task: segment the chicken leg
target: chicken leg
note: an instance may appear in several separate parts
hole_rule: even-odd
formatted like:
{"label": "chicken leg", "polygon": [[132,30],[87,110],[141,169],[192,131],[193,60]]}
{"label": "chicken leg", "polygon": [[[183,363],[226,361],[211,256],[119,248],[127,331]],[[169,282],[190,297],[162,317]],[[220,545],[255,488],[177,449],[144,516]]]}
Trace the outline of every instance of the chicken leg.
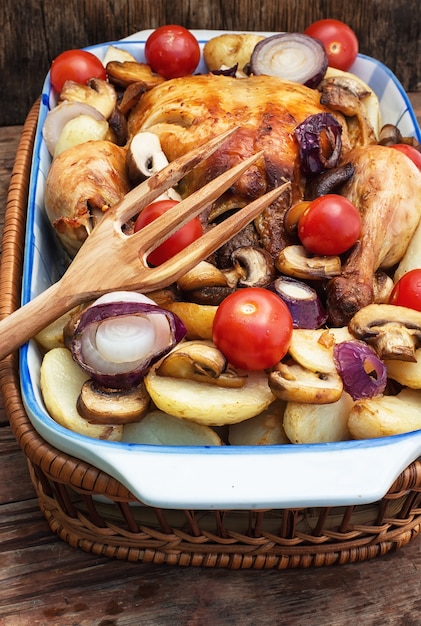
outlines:
{"label": "chicken leg", "polygon": [[354,177],[344,185],[341,194],[348,198],[359,210],[362,218],[362,226],[360,238],[344,264],[341,275],[331,280],[327,287],[327,306],[331,322],[335,326],[344,326],[360,308],[373,302],[373,277],[376,270],[389,268],[398,263],[404,254],[421,217],[421,173],[408,157],[396,150],[378,145],[371,145],[367,147],[354,149],[346,158],[354,164]]}

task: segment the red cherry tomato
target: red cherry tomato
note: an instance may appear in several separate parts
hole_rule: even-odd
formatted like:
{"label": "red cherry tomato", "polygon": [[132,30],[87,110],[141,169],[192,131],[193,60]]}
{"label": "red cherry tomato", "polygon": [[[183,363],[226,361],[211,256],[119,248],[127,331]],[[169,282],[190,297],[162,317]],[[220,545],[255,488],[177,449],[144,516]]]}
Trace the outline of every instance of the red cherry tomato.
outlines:
{"label": "red cherry tomato", "polygon": [[292,334],[292,319],[289,310],[279,296],[263,288],[244,288],[236,291],[226,297],[218,307],[213,324],[213,341],[234,367],[249,370],[260,370],[271,367],[281,360],[288,350]]}
{"label": "red cherry tomato", "polygon": [[409,271],[400,278],[393,289],[389,299],[389,303],[395,305],[402,306],[421,311],[421,269],[416,269]]}
{"label": "red cherry tomato", "polygon": [[324,44],[328,58],[329,66],[345,71],[349,69],[356,59],[358,52],[358,40],[353,30],[347,24],[335,19],[321,19],[310,25],[304,32],[306,34],[320,41]]}
{"label": "red cherry tomato", "polygon": [[311,202],[299,220],[298,225],[298,235],[304,247],[311,253],[322,255],[338,255],[348,250],[358,240],[361,229],[361,219],[358,209],[346,198],[336,194],[327,194],[317,198]]}
{"label": "red cherry tomato", "polygon": [[401,152],[410,158],[421,171],[421,152],[414,147],[406,144],[394,144],[389,147],[396,149]]}
{"label": "red cherry tomato", "polygon": [[151,66],[152,70],[168,79],[180,77],[192,74],[198,65],[200,58],[200,47],[195,37],[189,30],[177,25],[170,25],[157,28],[148,38],[145,45],[145,54],[146,62]]}
{"label": "red cherry tomato", "polygon": [[[151,265],[157,266],[163,263],[185,248],[191,243],[200,237],[203,233],[202,224],[197,216],[187,223],[149,254],[148,261]],[[136,232],[162,215],[178,203],[176,200],[162,200],[151,203],[140,214],[137,219],[134,226],[134,231]]]}
{"label": "red cherry tomato", "polygon": [[93,54],[87,51],[81,50],[69,50],[60,54],[53,60],[50,71],[50,81],[53,87],[57,92],[61,91],[66,80],[71,80],[83,84],[85,84],[89,79],[94,78],[106,79],[106,71],[101,61]]}

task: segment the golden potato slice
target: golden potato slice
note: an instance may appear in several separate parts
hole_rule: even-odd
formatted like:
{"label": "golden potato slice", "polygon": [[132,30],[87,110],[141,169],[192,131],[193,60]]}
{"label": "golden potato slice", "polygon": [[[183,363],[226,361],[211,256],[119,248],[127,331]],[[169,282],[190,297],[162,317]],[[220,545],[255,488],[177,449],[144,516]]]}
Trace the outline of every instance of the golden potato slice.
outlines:
{"label": "golden potato slice", "polygon": [[39,332],[35,337],[35,339],[40,346],[45,350],[50,350],[59,347],[64,347],[64,339],[63,332],[66,325],[71,319],[73,316],[81,307],[77,307],[63,315]]}
{"label": "golden potato slice", "polygon": [[191,445],[196,446],[221,446],[222,442],[218,434],[208,426],[190,421],[181,419],[157,410],[149,413],[139,422],[125,425],[122,440],[131,443],[176,446],[183,445],[187,446]]}
{"label": "golden potato slice", "polygon": [[155,367],[150,370],[145,379],[146,388],[157,408],[171,415],[211,426],[218,426],[240,422],[255,416],[267,408],[275,398],[269,387],[267,377],[264,372],[250,372],[245,385],[241,388],[222,388],[194,381],[169,377],[157,376]]}
{"label": "golden potato slice", "polygon": [[242,422],[235,424],[229,425],[229,443],[232,445],[266,445],[289,444],[290,442],[285,433],[283,426],[283,417],[286,403],[277,399],[268,408],[258,415]]}
{"label": "golden potato slice", "polygon": [[401,385],[409,387],[412,389],[421,389],[421,349],[417,349],[415,353],[416,362],[409,362],[397,360],[386,360],[385,363],[388,377],[400,383]]}
{"label": "golden potato slice", "polygon": [[74,361],[69,350],[65,348],[55,348],[46,353],[43,359],[40,370],[40,386],[46,408],[51,417],[61,425],[73,431],[93,438],[120,441],[124,428],[120,425],[99,425],[90,423],[81,417],[76,409],[77,401],[82,385],[89,378]]}
{"label": "golden potato slice", "polygon": [[243,70],[245,66],[249,63],[251,55],[256,44],[264,38],[264,36],[252,33],[237,34],[233,33],[227,33],[212,38],[205,44],[203,52],[204,59],[210,71],[218,70],[223,66],[230,68],[238,63],[238,69]]}
{"label": "golden potato slice", "polygon": [[417,390],[405,389],[395,396],[381,396],[369,399],[360,400],[355,403],[350,413],[348,424],[349,429],[354,439],[368,439],[396,435],[421,429],[421,392]]}
{"label": "golden potato slice", "polygon": [[341,328],[319,329],[315,330],[299,329],[294,328],[289,349],[289,353],[297,363],[314,372],[327,373],[325,374],[336,373],[336,368],[333,358],[333,349],[335,344],[341,342],[356,339],[348,330],[346,326]]}
{"label": "golden potato slice", "polygon": [[329,442],[349,440],[351,438],[348,426],[348,420],[350,412],[353,406],[353,400],[345,391],[337,402],[325,405],[315,404],[310,404],[288,403],[284,415],[283,425],[287,436],[292,443],[303,444]]}
{"label": "golden potato slice", "polygon": [[173,301],[164,303],[162,307],[176,314],[183,322],[187,331],[186,339],[212,339],[212,327],[215,314],[218,307],[210,305],[202,305],[194,303]]}

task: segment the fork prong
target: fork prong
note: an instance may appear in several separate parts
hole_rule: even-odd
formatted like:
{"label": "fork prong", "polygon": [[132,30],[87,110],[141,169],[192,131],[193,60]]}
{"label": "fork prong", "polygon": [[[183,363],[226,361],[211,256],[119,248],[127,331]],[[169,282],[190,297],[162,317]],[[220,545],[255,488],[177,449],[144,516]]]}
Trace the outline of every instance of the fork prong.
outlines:
{"label": "fork prong", "polygon": [[214,152],[239,128],[233,127],[211,139],[206,143],[179,157],[150,177],[128,192],[122,201],[107,211],[106,215],[110,215],[122,225],[126,222],[165,191],[176,184],[180,179],[211,155]]}
{"label": "fork prong", "polygon": [[130,246],[137,246],[139,256],[146,258],[148,254],[173,233],[197,215],[218,198],[255,162],[260,158],[263,153],[259,152],[242,161],[190,195],[165,213],[136,233],[129,236]]}
{"label": "fork prong", "polygon": [[261,212],[271,204],[285,191],[292,185],[289,181],[266,193],[208,231],[204,235],[167,261],[152,270],[150,276],[145,276],[141,288],[145,290],[162,288],[175,281],[201,261],[205,259],[257,217]]}

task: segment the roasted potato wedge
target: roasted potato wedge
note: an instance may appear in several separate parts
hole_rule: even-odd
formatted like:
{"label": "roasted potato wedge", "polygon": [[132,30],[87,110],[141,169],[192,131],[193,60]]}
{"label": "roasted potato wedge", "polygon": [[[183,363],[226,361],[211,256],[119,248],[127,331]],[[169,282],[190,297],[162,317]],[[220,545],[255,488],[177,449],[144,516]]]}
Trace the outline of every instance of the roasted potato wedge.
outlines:
{"label": "roasted potato wedge", "polygon": [[149,413],[138,423],[127,424],[124,428],[123,441],[134,443],[173,446],[187,446],[191,445],[196,446],[221,446],[222,442],[218,434],[208,426],[190,421],[178,418],[158,410]]}
{"label": "roasted potato wedge", "polygon": [[402,385],[414,389],[421,389],[421,349],[417,349],[415,353],[416,362],[403,361],[397,360],[386,360],[385,363],[387,369],[388,377],[396,381]]}
{"label": "roasted potato wedge", "polygon": [[51,417],[61,425],[73,431],[93,438],[119,441],[123,433],[122,425],[104,424],[93,424],[81,417],[76,408],[79,395],[83,384],[89,378],[74,361],[68,349],[59,347],[48,351],[43,358],[40,371],[40,386],[46,408]]}
{"label": "roasted potato wedge", "polygon": [[186,339],[212,339],[212,327],[215,314],[218,307],[211,305],[204,305],[187,302],[172,301],[162,304],[164,308],[179,316],[185,325],[187,332]]}
{"label": "roasted potato wedge", "polygon": [[266,445],[289,444],[290,442],[285,433],[283,426],[283,416],[286,405],[287,404],[279,400],[275,400],[268,408],[258,415],[245,421],[235,424],[229,425],[229,434],[228,438],[231,445]]}
{"label": "roasted potato wedge", "polygon": [[145,379],[146,388],[157,408],[176,417],[188,419],[205,425],[218,426],[240,422],[255,416],[267,408],[275,398],[268,385],[267,377],[264,372],[250,373],[244,386],[240,388],[225,388],[199,382],[156,375],[156,365],[149,372]]}
{"label": "roasted potato wedge", "polygon": [[350,412],[348,426],[352,437],[356,439],[368,439],[396,435],[421,429],[421,394],[420,390],[403,389],[397,396],[382,396],[357,401]]}
{"label": "roasted potato wedge", "polygon": [[223,66],[230,68],[237,64],[239,70],[243,70],[245,66],[249,63],[251,55],[256,44],[264,38],[264,36],[252,33],[236,34],[227,33],[215,37],[211,39],[205,44],[203,54],[206,64],[211,71],[218,70]]}
{"label": "roasted potato wedge", "polygon": [[288,403],[285,411],[283,424],[285,432],[291,443],[304,444],[329,442],[349,440],[351,438],[348,426],[348,420],[350,412],[353,406],[353,400],[348,394],[344,392],[338,401],[327,405],[313,404]]}

